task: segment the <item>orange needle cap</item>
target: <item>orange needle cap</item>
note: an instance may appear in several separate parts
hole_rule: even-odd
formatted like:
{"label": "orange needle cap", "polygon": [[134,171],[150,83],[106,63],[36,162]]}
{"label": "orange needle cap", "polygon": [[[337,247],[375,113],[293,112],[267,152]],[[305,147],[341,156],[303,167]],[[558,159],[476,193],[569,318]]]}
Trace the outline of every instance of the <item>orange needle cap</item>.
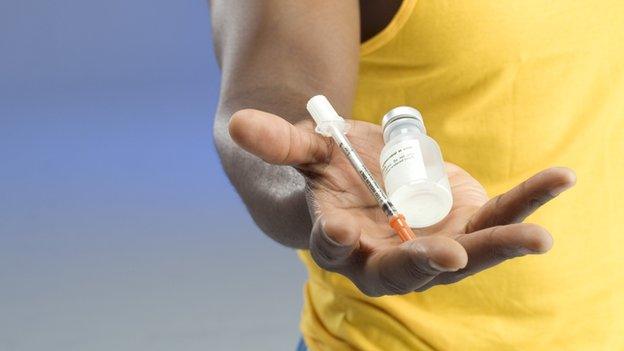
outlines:
{"label": "orange needle cap", "polygon": [[391,218],[389,223],[392,228],[401,239],[403,243],[416,237],[414,233],[411,229],[405,218],[402,214],[398,214]]}

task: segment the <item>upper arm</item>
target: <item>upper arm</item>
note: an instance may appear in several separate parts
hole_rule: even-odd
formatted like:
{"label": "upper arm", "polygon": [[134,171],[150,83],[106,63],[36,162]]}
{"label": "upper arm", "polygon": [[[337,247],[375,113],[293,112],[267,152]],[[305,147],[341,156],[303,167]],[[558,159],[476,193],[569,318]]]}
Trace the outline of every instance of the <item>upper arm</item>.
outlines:
{"label": "upper arm", "polygon": [[211,0],[212,21],[216,54],[222,70],[221,105],[229,105],[235,109],[249,107],[260,109],[280,115],[293,122],[305,117],[305,102],[310,96],[321,93],[327,95],[342,115],[350,115],[357,77],[360,35],[359,20],[359,6],[357,0],[300,0],[294,1],[272,0]]}

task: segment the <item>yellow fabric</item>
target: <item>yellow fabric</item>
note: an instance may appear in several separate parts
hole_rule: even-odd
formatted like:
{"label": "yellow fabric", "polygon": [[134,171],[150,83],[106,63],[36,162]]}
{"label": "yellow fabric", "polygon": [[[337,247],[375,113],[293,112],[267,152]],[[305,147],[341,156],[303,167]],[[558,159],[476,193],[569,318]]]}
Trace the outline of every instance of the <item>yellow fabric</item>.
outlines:
{"label": "yellow fabric", "polygon": [[541,169],[557,164],[577,170],[577,186],[527,219],[548,228],[556,240],[551,253],[513,260],[453,285],[436,287],[424,293],[370,299],[362,294],[344,277],[318,269],[306,251],[298,253],[309,270],[301,326],[307,346],[312,350],[624,350],[624,231],[621,226],[624,216],[624,2],[620,0],[418,0],[406,0],[390,26],[362,47],[361,68],[354,117],[377,123],[385,112],[398,105],[411,105],[422,111],[429,134],[440,143],[445,159],[463,167],[483,183],[491,196],[500,193]]}

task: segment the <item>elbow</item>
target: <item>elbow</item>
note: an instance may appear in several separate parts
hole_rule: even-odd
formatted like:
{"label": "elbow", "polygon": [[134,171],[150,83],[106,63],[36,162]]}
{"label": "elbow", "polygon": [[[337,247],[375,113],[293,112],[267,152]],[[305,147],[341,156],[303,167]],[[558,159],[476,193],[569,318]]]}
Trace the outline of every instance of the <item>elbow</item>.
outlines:
{"label": "elbow", "polygon": [[212,132],[213,141],[216,149],[220,156],[223,157],[222,153],[228,144],[232,146],[233,141],[229,134],[228,125],[228,121],[217,114],[215,117]]}

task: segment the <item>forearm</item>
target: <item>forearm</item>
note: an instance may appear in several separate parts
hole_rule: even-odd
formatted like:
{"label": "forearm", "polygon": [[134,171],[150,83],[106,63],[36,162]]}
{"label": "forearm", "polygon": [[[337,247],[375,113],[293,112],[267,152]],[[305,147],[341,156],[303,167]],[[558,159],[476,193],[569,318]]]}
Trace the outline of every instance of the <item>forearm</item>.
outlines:
{"label": "forearm", "polygon": [[293,167],[271,165],[252,155],[243,150],[233,142],[227,131],[227,124],[231,115],[236,111],[249,106],[238,104],[220,105],[216,118],[214,129],[215,142],[225,171],[241,197],[253,219],[262,231],[277,242],[290,247],[299,248],[307,248],[312,225],[305,196],[305,180]]}
{"label": "forearm", "polygon": [[308,117],[305,106],[311,96],[322,93],[330,97],[341,114],[349,117],[354,97],[358,65],[359,35],[358,6],[355,0],[336,2],[332,0],[302,0],[295,2],[284,2],[280,0],[212,0],[212,12],[215,47],[222,71],[221,95],[214,127],[215,141],[225,170],[259,227],[268,235],[284,245],[307,249],[311,223],[308,207],[306,203],[304,178],[294,169],[286,166],[272,166],[248,154],[235,144],[228,133],[229,119],[236,111],[247,108],[262,110],[280,116],[293,124]]}

